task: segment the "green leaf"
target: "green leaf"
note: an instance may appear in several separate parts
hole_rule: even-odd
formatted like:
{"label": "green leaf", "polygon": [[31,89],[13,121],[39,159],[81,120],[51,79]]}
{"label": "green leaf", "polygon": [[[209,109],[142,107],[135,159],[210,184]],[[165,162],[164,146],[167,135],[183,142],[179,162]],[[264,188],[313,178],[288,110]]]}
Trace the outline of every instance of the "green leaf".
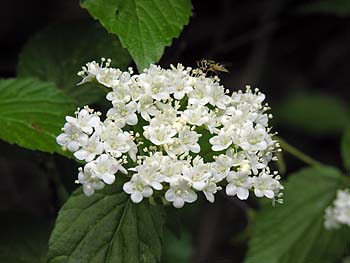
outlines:
{"label": "green leaf", "polygon": [[279,106],[275,107],[275,115],[278,122],[286,126],[292,127],[299,130],[302,130],[313,135],[318,134],[325,135],[323,134],[339,133],[343,130],[347,122],[347,109],[344,103],[337,98],[324,94],[318,93],[313,93],[311,94],[297,94],[289,97],[284,101],[281,102]]}
{"label": "green leaf", "polygon": [[88,83],[81,86],[76,85],[82,80],[77,74],[86,63],[94,60],[98,61],[101,57],[112,58],[112,66],[118,67],[124,69],[131,63],[131,59],[127,51],[121,47],[120,43],[116,37],[106,32],[99,24],[90,22],[76,22],[74,23],[64,23],[52,25],[48,27],[30,39],[21,52],[17,71],[20,77],[36,77],[42,80],[52,81],[68,95],[75,99],[77,105],[82,106],[95,102],[104,97],[105,93],[102,88],[95,83]]}
{"label": "green leaf", "polygon": [[62,153],[61,147],[56,144],[56,137],[60,132],[67,114],[72,114],[74,107],[70,99],[63,92],[56,88],[54,84],[33,79],[0,79],[0,121],[1,125],[0,134],[0,138],[10,143],[18,144],[19,146],[33,150],[39,150],[47,152],[58,152]]}
{"label": "green leaf", "polygon": [[9,214],[7,211],[6,214],[1,214],[2,221],[1,219],[0,229],[1,233],[0,238],[0,262],[13,263],[46,263],[47,244],[51,228],[51,224],[39,219],[20,214]]}
{"label": "green leaf", "polygon": [[75,191],[66,204],[62,207],[57,220],[56,225],[49,242],[48,262],[51,263],[86,263],[113,263],[124,262],[143,263],[160,262],[162,248],[163,224],[163,211],[160,207],[150,205],[146,200],[139,204],[132,203],[129,196],[124,193],[122,189],[122,181],[113,185],[105,187],[105,189],[97,192],[92,197],[86,197],[83,193],[81,188]]}
{"label": "green leaf", "polygon": [[344,166],[349,172],[350,170],[350,123],[347,128],[345,130],[342,137],[341,146],[341,150]]}
{"label": "green leaf", "polygon": [[139,71],[141,71],[152,63],[158,62],[162,55],[165,47],[170,45],[173,38],[178,37],[184,25],[188,24],[192,9],[190,0],[91,0],[81,0],[81,6],[87,9],[94,18],[99,20],[108,31],[118,35],[123,46],[128,49],[138,67]]}
{"label": "green leaf", "polygon": [[350,243],[350,234],[342,230],[326,230],[323,225],[325,209],[332,203],[335,198],[337,189],[342,187],[342,175],[336,168],[320,166],[318,167],[304,169],[292,175],[290,179],[284,184],[285,188],[285,203],[276,207],[269,205],[263,207],[262,211],[258,213],[257,220],[249,246],[246,263],[303,263],[310,262],[325,263],[336,262]]}
{"label": "green leaf", "polygon": [[341,16],[346,16],[350,15],[350,1],[348,0],[323,0],[325,1],[320,1],[311,3],[301,7],[300,10],[303,13],[316,13],[335,14]]}

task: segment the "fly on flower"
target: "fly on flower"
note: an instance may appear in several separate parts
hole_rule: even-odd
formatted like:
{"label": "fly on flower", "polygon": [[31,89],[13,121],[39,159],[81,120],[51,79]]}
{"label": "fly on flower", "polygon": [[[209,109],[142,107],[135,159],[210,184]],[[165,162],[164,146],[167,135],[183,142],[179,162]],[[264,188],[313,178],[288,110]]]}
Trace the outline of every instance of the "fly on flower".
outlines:
{"label": "fly on flower", "polygon": [[230,72],[226,69],[226,65],[221,64],[216,62],[212,60],[203,59],[199,61],[197,61],[197,65],[200,70],[205,74],[212,73],[216,75],[219,73],[228,73]]}
{"label": "fly on flower", "polygon": [[[207,60],[202,60],[203,73],[198,75],[198,69],[187,68],[180,64],[169,69],[164,69],[156,65],[152,65],[139,74],[135,74],[131,68],[126,72],[110,67],[110,60],[104,60],[100,63],[92,62],[87,64],[79,74],[83,79],[82,83],[96,80],[110,90],[105,98],[112,103],[106,114],[106,118],[102,119],[102,114],[87,107],[77,110],[75,117],[67,117],[62,133],[57,138],[57,143],[72,152],[76,158],[87,163],[79,169],[78,183],[82,184],[85,195],[91,195],[108,184],[112,184],[126,173],[129,179],[122,188],[135,204],[152,196],[173,204],[177,208],[196,201],[200,193],[210,202],[214,202],[216,193],[224,188],[227,195],[236,196],[242,200],[247,199],[252,191],[258,197],[265,197],[281,203],[281,191],[284,187],[280,184],[278,172],[269,170],[270,161],[276,160],[275,152],[280,150],[267,121],[272,117],[266,112],[270,109],[264,102],[266,96],[257,89],[253,91],[248,85],[245,91],[236,91],[231,94],[220,84],[219,79],[206,76],[207,72],[229,72],[223,65]],[[208,144],[212,150],[208,152]]]}

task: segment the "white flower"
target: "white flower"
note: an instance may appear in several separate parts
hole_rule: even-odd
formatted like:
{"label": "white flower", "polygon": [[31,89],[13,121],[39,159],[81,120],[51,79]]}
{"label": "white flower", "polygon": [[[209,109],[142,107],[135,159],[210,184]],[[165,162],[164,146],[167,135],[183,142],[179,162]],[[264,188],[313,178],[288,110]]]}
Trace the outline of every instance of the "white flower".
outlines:
{"label": "white flower", "polygon": [[170,188],[166,191],[165,195],[165,199],[170,202],[172,202],[174,207],[179,208],[183,207],[186,201],[188,203],[194,203],[197,199],[197,194],[191,189],[186,181],[178,178],[174,178],[174,179],[170,181]]}
{"label": "white flower", "polygon": [[104,186],[105,185],[98,177],[94,175],[93,171],[84,167],[84,169],[83,171],[80,167],[78,177],[78,182],[82,184],[84,193],[88,196],[91,196],[94,192],[96,190],[101,190]]}
{"label": "white flower", "polygon": [[101,133],[101,138],[104,142],[104,150],[111,155],[117,158],[119,157],[131,150],[131,143],[130,145],[131,138],[129,133],[125,131],[124,132],[119,128],[112,124],[114,123],[109,123]]}
{"label": "white flower", "polygon": [[182,161],[174,160],[166,156],[165,156],[160,166],[160,172],[163,177],[164,181],[168,183],[173,179],[171,178],[176,178],[180,176],[181,176],[184,166],[188,165],[186,163]]}
{"label": "white flower", "polygon": [[237,152],[237,150],[232,148],[231,148],[226,151],[226,155],[230,157],[232,160],[232,166],[234,167],[249,163],[249,161],[247,159],[246,155],[244,151]]}
{"label": "white flower", "polygon": [[265,168],[267,166],[261,160],[261,158],[254,154],[246,154],[246,162],[249,163],[250,168],[255,176],[256,175],[257,175],[259,171],[257,170],[261,170]]}
{"label": "white flower", "polygon": [[160,153],[156,153],[156,154],[146,158],[143,164],[134,168],[133,170],[137,171],[136,175],[137,175],[142,179],[144,183],[150,186],[154,189],[157,190],[161,190],[163,187],[162,182],[164,181],[164,177],[159,171],[162,164],[163,157]]}
{"label": "white flower", "polygon": [[176,110],[180,107],[177,102],[175,106],[175,107],[169,103],[157,102],[155,104],[158,110],[153,119],[150,120],[150,125],[152,126],[161,124],[168,125],[172,126],[175,122],[180,121],[178,117],[177,118],[178,111]]}
{"label": "white flower", "polygon": [[252,178],[250,177],[248,172],[244,170],[242,170],[237,172],[231,171],[227,177],[226,178],[229,184],[226,187],[226,194],[232,196],[237,195],[237,197],[241,200],[246,200],[249,196],[249,189],[251,188],[252,184]]}
{"label": "white flower", "polygon": [[108,100],[113,102],[111,103],[118,103],[122,102],[123,103],[127,103],[131,100],[131,96],[130,91],[128,85],[118,85],[114,87],[113,86],[113,91],[107,93],[106,98]]}
{"label": "white flower", "polygon": [[204,194],[206,199],[211,203],[214,203],[215,199],[215,194],[223,188],[221,186],[217,186],[217,183],[221,182],[224,178],[223,176],[219,174],[214,172],[211,177],[210,177],[208,182],[204,188],[203,190],[203,194]]}
{"label": "white flower", "polygon": [[137,112],[141,114],[141,116],[144,120],[148,121],[152,120],[150,116],[155,116],[157,112],[157,109],[153,100],[151,96],[144,95],[138,102],[137,107]]}
{"label": "white flower", "polygon": [[105,60],[107,59],[102,58],[100,64],[94,61],[87,63],[86,64],[86,65],[82,67],[82,71],[79,72],[78,75],[83,77],[83,80],[79,83],[76,85],[80,85],[94,80],[95,79],[100,83],[105,86],[107,87],[111,87],[116,84],[118,83],[119,78],[122,73],[119,69],[109,68],[111,61],[110,59]]}
{"label": "white flower", "polygon": [[107,113],[107,117],[113,120],[122,120],[123,124],[121,128],[125,126],[125,124],[131,125],[135,125],[138,123],[138,119],[136,113],[135,113],[137,109],[137,103],[133,101],[132,101],[127,104],[123,102],[117,102],[113,103],[113,108],[109,109]]}
{"label": "white flower", "polygon": [[86,66],[82,67],[83,71],[81,71],[77,74],[84,77],[83,78],[81,82],[76,85],[78,85],[85,84],[83,83],[89,82],[96,78],[97,75],[101,69],[99,63],[97,63],[94,61],[87,63]]}
{"label": "white flower", "polygon": [[203,192],[206,198],[209,202],[214,203],[215,199],[215,196],[214,196],[217,192],[218,191],[222,189],[221,187],[216,185],[215,179],[210,179],[209,183],[207,184],[203,190]]}
{"label": "white flower", "polygon": [[97,155],[103,154],[102,153],[104,149],[103,144],[100,140],[99,136],[97,134],[93,134],[89,139],[87,144],[83,146],[83,147],[74,153],[74,155],[77,159],[82,160],[86,160],[84,161],[88,162],[92,161],[95,157]]}
{"label": "white flower", "polygon": [[238,127],[242,127],[242,124],[246,123],[247,121],[246,117],[241,110],[239,110],[232,106],[229,107],[225,109],[224,115],[220,116],[220,121],[224,126],[229,128],[230,129],[235,129]]}
{"label": "white flower", "polygon": [[179,132],[179,138],[180,142],[184,147],[185,151],[190,151],[195,153],[199,153],[201,148],[200,149],[200,145],[197,143],[199,138],[200,138],[200,135],[194,131],[191,131],[190,127],[186,126]]}
{"label": "white flower", "polygon": [[56,138],[56,142],[60,145],[65,149],[67,149],[72,152],[74,152],[78,150],[80,146],[85,146],[88,142],[89,138],[87,134],[83,133],[82,128],[74,124],[69,123],[65,123],[63,130],[65,132],[61,134]]}
{"label": "white flower", "polygon": [[87,107],[85,107],[85,108],[81,110],[76,112],[76,118],[70,116],[66,116],[66,122],[81,128],[82,131],[87,134],[92,134],[94,128],[100,125],[100,120],[97,114],[91,112],[91,110]]}
{"label": "white flower", "polygon": [[194,105],[192,106],[187,108],[183,113],[182,118],[187,122],[190,124],[198,126],[201,126],[209,121],[209,113],[208,108],[200,105]]}
{"label": "white flower", "polygon": [[145,72],[139,75],[138,80],[139,85],[144,89],[146,95],[150,96],[154,99],[158,101],[163,100],[170,98],[171,88],[167,83],[167,78],[164,76],[162,71],[160,67],[155,65],[150,65],[150,68],[145,70]]}
{"label": "white flower", "polygon": [[184,145],[181,142],[178,138],[174,137],[169,144],[164,144],[164,149],[168,155],[169,157],[174,158],[174,159],[183,154],[187,156],[189,152],[188,151],[189,149]]}
{"label": "white flower", "polygon": [[135,145],[134,141],[130,140],[127,142],[129,147],[128,154],[131,159],[135,162],[137,159],[138,148],[136,144]]}
{"label": "white flower", "polygon": [[101,84],[107,87],[111,87],[117,85],[119,82],[119,78],[122,72],[118,69],[108,68],[100,68],[96,76],[96,80]]}
{"label": "white flower", "polygon": [[168,70],[167,73],[169,84],[172,87],[171,90],[174,90],[174,97],[176,100],[180,100],[188,93],[193,90],[192,83],[192,78],[188,75],[188,71],[184,69],[184,67],[180,64],[178,64],[176,68],[172,65],[171,66],[172,70]]}
{"label": "white flower", "polygon": [[213,83],[211,86],[209,94],[209,103],[214,106],[216,106],[220,109],[225,109],[227,104],[229,104],[231,101],[230,97],[225,94],[225,92],[224,88],[217,83]]}
{"label": "white flower", "polygon": [[188,100],[189,104],[199,105],[204,106],[207,104],[208,104],[210,97],[211,87],[210,83],[207,83],[207,82],[200,79],[195,84],[195,86],[193,90],[188,94],[189,98]]}
{"label": "white flower", "polygon": [[209,180],[212,176],[212,175],[207,164],[204,164],[203,160],[198,156],[193,160],[193,166],[187,166],[183,167],[183,179],[189,182],[192,187],[196,190],[201,191],[205,188],[209,181]]}
{"label": "white flower", "polygon": [[111,157],[106,154],[103,154],[95,160],[90,162],[85,165],[84,170],[89,171],[98,178],[104,181],[104,183],[108,184],[112,184],[115,180],[115,174],[120,170],[124,172],[125,172],[125,170],[115,159]]}
{"label": "white flower", "polygon": [[262,126],[266,127],[268,124],[268,115],[266,114],[258,113],[254,121],[256,123]]}
{"label": "white flower", "polygon": [[220,132],[220,128],[219,130],[218,127],[221,126],[221,124],[218,120],[218,118],[217,114],[213,111],[209,111],[208,117],[208,121],[205,124],[205,126],[210,133],[213,134],[215,133],[216,134]]}
{"label": "white flower", "polygon": [[254,192],[257,197],[262,197],[264,196],[270,199],[273,199],[279,191],[281,189],[283,189],[278,180],[277,180],[271,175],[265,172],[258,176],[259,177],[254,176],[253,178],[253,182]]}
{"label": "white flower", "polygon": [[209,139],[210,144],[212,144],[212,147],[211,147],[213,151],[222,151],[226,149],[232,144],[232,140],[230,132],[226,131],[225,131],[222,129],[219,133],[219,134]]}
{"label": "white flower", "polygon": [[[274,159],[277,145],[268,123],[270,116],[266,113],[270,108],[263,102],[266,96],[257,90],[252,91],[248,86],[245,92],[239,91],[229,96],[217,77],[209,77],[198,69],[186,68],[180,64],[169,69],[164,69],[156,65],[152,65],[140,74],[135,74],[131,68],[124,72],[110,67],[111,60],[101,59],[101,63],[92,62],[87,64],[79,74],[83,77],[83,82],[96,81],[110,90],[105,98],[113,104],[107,111],[107,118],[101,121],[99,112],[95,112],[87,106],[75,113],[75,117],[67,116],[63,132],[57,138],[57,143],[71,151],[77,159],[87,162],[79,174],[79,182],[83,184],[84,192],[89,195],[106,184],[111,184],[115,181],[117,172],[130,173],[131,180],[124,184],[123,190],[131,196],[131,200],[136,203],[153,194],[162,195],[177,208],[182,207],[186,202],[191,203],[197,199],[197,191],[203,193],[209,202],[214,202],[217,191],[225,188],[228,195],[236,195],[241,199],[247,199],[252,188],[258,197],[265,196],[274,200],[281,197],[279,191],[283,188],[276,173],[270,176],[269,162]],[[347,222],[347,215],[339,212],[336,217],[343,222]]]}
{"label": "white flower", "polygon": [[342,224],[344,224],[350,226],[350,192],[349,190],[346,190],[342,191],[338,191],[337,193],[337,197],[334,203],[334,204],[336,208],[336,216],[338,221]]}
{"label": "white flower", "polygon": [[326,229],[337,229],[341,227],[341,226],[335,215],[335,211],[333,207],[327,207],[325,211],[324,220],[324,225]]}
{"label": "white flower", "polygon": [[211,165],[212,171],[212,172],[220,181],[224,179],[229,173],[233,165],[233,161],[232,158],[227,155],[221,154],[215,159],[215,162]]}
{"label": "white flower", "polygon": [[136,175],[134,175],[130,181],[125,183],[123,186],[124,193],[125,192],[131,195],[131,199],[134,203],[138,203],[142,201],[144,197],[150,197],[153,193],[153,192],[152,188],[145,183],[140,176]]}
{"label": "white flower", "polygon": [[144,131],[143,135],[153,143],[153,144],[158,145],[167,144],[171,144],[173,140],[172,137],[174,137],[177,133],[176,129],[169,125],[159,124],[161,125],[155,126],[145,126],[143,127]]}
{"label": "white flower", "polygon": [[265,140],[267,134],[264,126],[258,125],[255,127],[250,126],[245,126],[241,131],[241,136],[240,143],[238,144],[242,149],[248,151],[246,152],[254,153],[258,151],[262,151],[267,149],[267,143]]}
{"label": "white flower", "polygon": [[233,92],[231,97],[232,103],[235,106],[239,109],[241,109],[245,112],[255,112],[259,111],[262,107],[262,103],[265,99],[265,95],[261,93],[257,88],[254,93],[251,91],[250,86],[246,86],[246,91],[245,93],[241,92],[243,91]]}

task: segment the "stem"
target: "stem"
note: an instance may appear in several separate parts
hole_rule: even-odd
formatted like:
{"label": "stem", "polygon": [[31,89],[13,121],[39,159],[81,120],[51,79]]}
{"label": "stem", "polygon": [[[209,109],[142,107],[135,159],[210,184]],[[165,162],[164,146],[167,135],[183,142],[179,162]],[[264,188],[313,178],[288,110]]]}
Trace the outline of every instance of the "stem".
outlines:
{"label": "stem", "polygon": [[318,166],[323,164],[307,155],[296,148],[288,143],[283,139],[279,137],[276,137],[282,149],[295,157],[303,162],[312,166]]}

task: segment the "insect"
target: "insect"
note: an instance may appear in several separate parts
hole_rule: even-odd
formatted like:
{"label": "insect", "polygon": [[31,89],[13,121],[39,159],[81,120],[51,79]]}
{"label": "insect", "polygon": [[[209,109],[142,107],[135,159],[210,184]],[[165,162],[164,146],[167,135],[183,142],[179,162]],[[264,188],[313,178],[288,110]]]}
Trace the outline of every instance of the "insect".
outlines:
{"label": "insect", "polygon": [[210,73],[210,72],[216,75],[218,75],[218,73],[223,73],[221,72],[227,73],[229,72],[225,67],[224,65],[216,62],[212,60],[203,59],[199,61],[197,61],[197,65],[200,70],[205,74]]}

